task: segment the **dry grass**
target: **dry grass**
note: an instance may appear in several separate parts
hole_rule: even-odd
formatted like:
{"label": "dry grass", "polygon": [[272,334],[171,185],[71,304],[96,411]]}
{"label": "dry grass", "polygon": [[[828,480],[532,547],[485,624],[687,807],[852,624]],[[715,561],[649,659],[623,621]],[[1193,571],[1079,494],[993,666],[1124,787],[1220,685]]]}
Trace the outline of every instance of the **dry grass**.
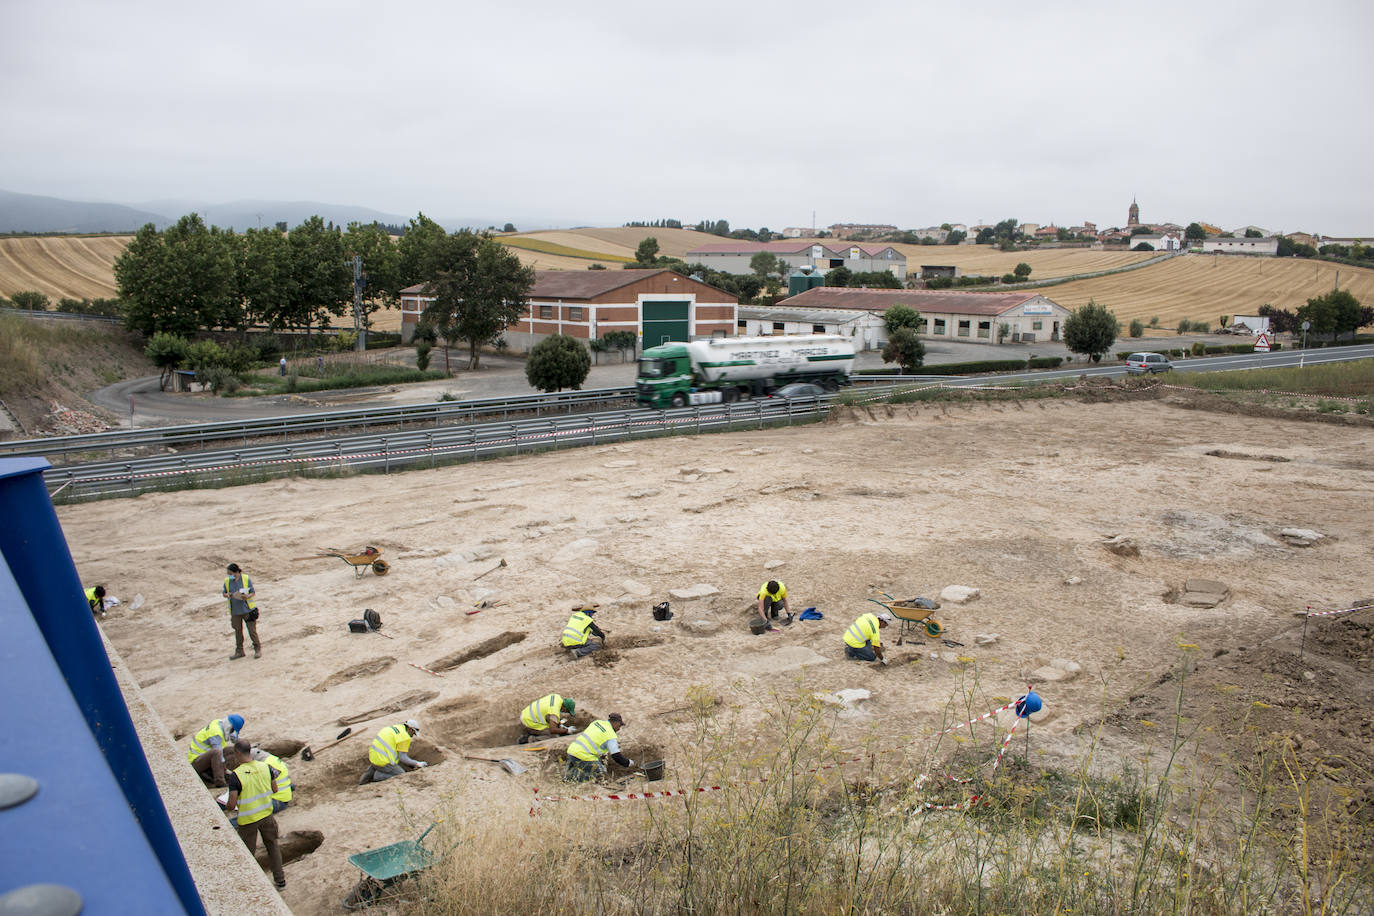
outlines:
{"label": "dry grass", "polygon": [[130,240],[131,236],[57,237],[0,238],[0,295],[7,298],[20,291],[35,290],[47,294],[54,302],[61,298],[112,298],[116,295],[113,266],[115,260]]}
{"label": "dry grass", "polygon": [[604,253],[571,246],[543,238],[507,236],[500,239],[501,243],[514,249],[525,250],[577,259],[610,261],[618,263],[633,261],[632,257]]}
{"label": "dry grass", "polygon": [[1121,267],[1154,257],[1158,252],[1096,251],[1088,249],[1052,249],[1003,252],[992,246],[927,246],[895,244],[895,248],[908,257],[908,272],[918,273],[921,264],[955,265],[965,274],[997,276],[1012,272],[1018,263],[1025,262],[1032,267],[1031,280],[1069,276]]}

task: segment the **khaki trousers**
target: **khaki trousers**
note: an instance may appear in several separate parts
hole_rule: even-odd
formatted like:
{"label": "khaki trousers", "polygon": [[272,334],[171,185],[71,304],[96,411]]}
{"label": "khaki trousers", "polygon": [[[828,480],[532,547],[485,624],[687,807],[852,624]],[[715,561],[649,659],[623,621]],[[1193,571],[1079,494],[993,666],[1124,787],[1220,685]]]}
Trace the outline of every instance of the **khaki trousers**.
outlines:
{"label": "khaki trousers", "polygon": [[258,836],[261,835],[267,854],[271,871],[274,879],[279,884],[285,884],[285,879],[280,848],[278,841],[279,829],[274,816],[269,816],[248,825],[237,825],[236,830],[251,854],[255,854]]}
{"label": "khaki trousers", "polygon": [[235,637],[235,653],[242,652],[244,647],[244,626],[246,625],[253,649],[260,649],[260,644],[257,629],[257,621],[249,619],[249,614],[230,615]]}

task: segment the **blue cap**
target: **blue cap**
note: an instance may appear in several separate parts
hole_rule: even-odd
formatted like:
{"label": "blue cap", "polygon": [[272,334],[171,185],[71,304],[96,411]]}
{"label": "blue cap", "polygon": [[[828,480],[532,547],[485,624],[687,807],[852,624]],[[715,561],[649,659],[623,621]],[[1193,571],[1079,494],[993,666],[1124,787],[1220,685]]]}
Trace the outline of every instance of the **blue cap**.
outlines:
{"label": "blue cap", "polygon": [[228,721],[233,731],[238,732],[243,728],[244,722],[243,717],[237,714],[230,714],[228,717]]}

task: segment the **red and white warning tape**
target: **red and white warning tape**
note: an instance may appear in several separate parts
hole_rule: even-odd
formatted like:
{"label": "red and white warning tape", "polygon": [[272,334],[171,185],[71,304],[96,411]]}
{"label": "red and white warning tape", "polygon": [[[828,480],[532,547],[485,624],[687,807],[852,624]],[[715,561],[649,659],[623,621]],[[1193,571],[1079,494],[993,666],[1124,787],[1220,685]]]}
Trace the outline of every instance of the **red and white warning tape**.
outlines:
{"label": "red and white warning tape", "polygon": [[1363,605],[1347,608],[1335,610],[1320,611],[1314,612],[1308,604],[1306,617],[1320,617],[1338,615],[1363,610],[1374,610],[1374,605]]}
{"label": "red and white warning tape", "polygon": [[[949,805],[939,805],[932,803],[926,803],[922,808],[928,811],[964,809],[974,807],[981,799],[983,806],[991,803],[975,792],[966,802]],[[1013,722],[1006,735],[999,751],[993,763],[990,775],[994,774],[1007,750],[1018,725],[1022,720],[1018,716]],[[954,779],[955,782],[965,784],[971,781],[970,779]]]}
{"label": "red and white warning tape", "polygon": [[443,678],[444,674],[413,662],[406,662],[411,666],[435,676]]}

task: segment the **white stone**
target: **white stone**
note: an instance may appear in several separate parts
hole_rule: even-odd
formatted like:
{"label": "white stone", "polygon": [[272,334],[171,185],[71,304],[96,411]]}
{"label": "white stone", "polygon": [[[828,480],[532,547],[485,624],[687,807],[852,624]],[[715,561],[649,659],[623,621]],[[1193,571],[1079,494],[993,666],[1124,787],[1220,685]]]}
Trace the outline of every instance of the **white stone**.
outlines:
{"label": "white stone", "polygon": [[993,633],[995,634],[980,634],[975,636],[975,643],[978,645],[990,645],[998,641],[1000,634]]}
{"label": "white stone", "polygon": [[555,553],[552,558],[552,562],[562,563],[578,559],[597,550],[599,544],[596,540],[589,538],[580,538],[569,543]]}
{"label": "white stone", "polygon": [[632,579],[622,580],[621,587],[624,593],[635,596],[646,597],[652,594],[651,587]]}
{"label": "white stone", "polygon": [[450,610],[456,606],[454,599],[446,595],[439,595],[434,600],[438,607],[445,610]]}
{"label": "white stone", "polygon": [[649,488],[635,491],[626,494],[629,499],[639,499],[651,497],[659,494],[661,491],[656,488]]}
{"label": "white stone", "polygon": [[491,547],[483,546],[474,549],[463,554],[463,558],[469,562],[477,562],[489,559],[496,555],[497,551]]}
{"label": "white stone", "polygon": [[636,460],[623,459],[603,463],[603,467],[616,469],[634,467],[639,464]]}
{"label": "white stone", "polygon": [[725,473],[729,473],[728,469],[713,467],[706,467],[700,469],[699,473],[703,475],[711,475]]}
{"label": "white stone", "polygon": [[698,635],[709,635],[719,631],[720,625],[717,621],[711,618],[701,617],[695,617],[681,622],[680,626],[685,630]]}
{"label": "white stone", "polygon": [[1070,679],[1074,676],[1056,667],[1044,666],[1031,671],[1028,677],[1031,682],[1056,682]]}
{"label": "white stone", "polygon": [[785,561],[779,560],[770,560],[764,563],[764,569],[769,570],[779,568],[785,565]]}
{"label": "white stone", "polygon": [[1076,586],[1082,584],[1083,580],[1081,577],[1075,576],[1071,576],[1064,580],[1064,584],[1070,586]]}
{"label": "white stone", "polygon": [[1081,666],[1077,662],[1061,658],[1057,658],[1050,661],[1050,665],[1072,675],[1078,675],[1081,671]]}
{"label": "white stone", "polygon": [[719,589],[712,585],[700,583],[686,588],[670,589],[669,593],[670,597],[680,600],[689,600],[707,597],[719,594]]}
{"label": "white stone", "polygon": [[861,688],[846,688],[835,692],[834,696],[841,706],[852,707],[863,701],[870,699],[872,694],[869,690]]}
{"label": "white stone", "polygon": [[1292,528],[1285,528],[1280,531],[1280,536],[1286,539],[1293,539],[1304,540],[1314,542],[1325,537],[1320,533],[1310,529]]}
{"label": "white stone", "polygon": [[476,487],[474,489],[480,492],[517,488],[525,484],[524,480],[514,479],[508,480]]}
{"label": "white stone", "polygon": [[433,562],[435,567],[441,569],[450,568],[457,565],[462,561],[461,557],[453,557],[445,555],[435,558]]}
{"label": "white stone", "polygon": [[940,599],[942,603],[964,604],[978,599],[981,594],[979,589],[975,587],[955,585],[946,586],[941,592]]}

